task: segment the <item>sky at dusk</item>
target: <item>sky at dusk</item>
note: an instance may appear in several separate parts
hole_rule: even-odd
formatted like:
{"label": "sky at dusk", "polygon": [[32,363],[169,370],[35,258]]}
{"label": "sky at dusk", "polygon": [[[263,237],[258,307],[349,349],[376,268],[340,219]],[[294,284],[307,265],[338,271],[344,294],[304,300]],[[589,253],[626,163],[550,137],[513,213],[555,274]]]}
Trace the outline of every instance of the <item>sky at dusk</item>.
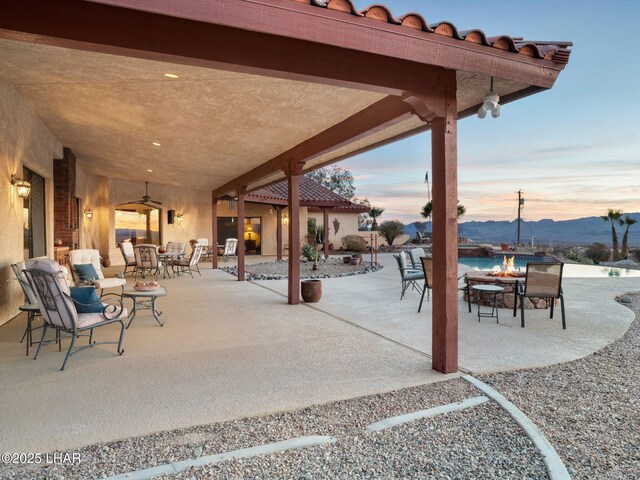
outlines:
{"label": "sky at dusk", "polygon": [[[607,208],[619,208],[626,212],[640,212],[640,130],[638,117],[640,108],[640,54],[636,48],[637,20],[640,16],[640,0],[617,0],[606,2],[584,0],[523,2],[459,0],[386,0],[395,16],[412,11],[422,14],[428,23],[448,20],[461,30],[480,28],[489,36],[507,34],[533,40],[574,41],[570,61],[552,89],[503,106],[500,119],[470,117],[460,121],[458,127],[459,199],[468,209],[463,220],[512,220],[516,217],[517,190],[522,189],[526,198],[524,217],[530,221],[549,218],[558,220],[606,214]],[[424,176],[430,168],[430,133],[425,133],[341,162],[340,166],[350,169],[356,179],[356,196],[369,198],[373,206],[385,208],[382,220],[399,219],[406,223],[421,220],[419,213],[428,196]],[[357,8],[364,8],[373,2],[354,0]]]}

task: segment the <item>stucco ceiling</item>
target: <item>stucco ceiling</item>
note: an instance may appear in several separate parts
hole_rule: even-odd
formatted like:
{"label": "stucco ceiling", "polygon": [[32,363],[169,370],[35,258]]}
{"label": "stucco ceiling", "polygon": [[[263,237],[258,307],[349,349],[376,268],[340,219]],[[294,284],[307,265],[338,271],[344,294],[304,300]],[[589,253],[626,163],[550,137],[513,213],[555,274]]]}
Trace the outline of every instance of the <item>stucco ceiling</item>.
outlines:
{"label": "stucco ceiling", "polygon": [[[25,98],[55,136],[75,153],[83,167],[90,172],[111,177],[183,186],[201,190],[211,190],[250,170],[383,98],[382,94],[328,86],[138,59],[0,39],[0,78],[12,84]],[[414,118],[317,159],[313,163],[326,162],[386,139],[420,127],[422,122]],[[459,72],[458,102],[460,111],[480,103],[488,87],[488,78]],[[496,88],[501,95],[523,89],[526,85],[498,81]],[[166,78],[167,73],[179,75],[177,79]]]}

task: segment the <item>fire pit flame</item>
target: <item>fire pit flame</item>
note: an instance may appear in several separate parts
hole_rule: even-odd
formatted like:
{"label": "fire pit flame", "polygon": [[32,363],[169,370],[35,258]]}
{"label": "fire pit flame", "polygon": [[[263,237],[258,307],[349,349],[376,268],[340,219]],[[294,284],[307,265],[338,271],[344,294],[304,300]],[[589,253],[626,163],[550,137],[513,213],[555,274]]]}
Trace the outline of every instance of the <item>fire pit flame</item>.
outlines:
{"label": "fire pit flame", "polygon": [[515,267],[515,256],[511,256],[508,260],[505,255],[503,258],[503,265],[500,267],[496,267],[493,272],[490,273],[491,276],[500,277],[518,277],[523,275],[517,271]]}

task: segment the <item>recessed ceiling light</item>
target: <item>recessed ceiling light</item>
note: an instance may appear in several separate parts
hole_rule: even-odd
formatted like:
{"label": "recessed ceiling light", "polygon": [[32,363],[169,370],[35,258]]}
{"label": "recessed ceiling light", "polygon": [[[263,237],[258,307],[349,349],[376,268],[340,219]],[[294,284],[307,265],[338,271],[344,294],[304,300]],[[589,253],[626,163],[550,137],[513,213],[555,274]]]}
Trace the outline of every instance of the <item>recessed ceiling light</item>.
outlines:
{"label": "recessed ceiling light", "polygon": [[158,142],[154,142],[152,143],[154,146],[158,146],[158,147],[162,145]]}
{"label": "recessed ceiling light", "polygon": [[163,75],[168,78],[175,79],[179,78],[179,76],[175,74],[167,73]]}
{"label": "recessed ceiling light", "polygon": [[153,172],[153,170],[151,169],[147,169],[148,172]]}

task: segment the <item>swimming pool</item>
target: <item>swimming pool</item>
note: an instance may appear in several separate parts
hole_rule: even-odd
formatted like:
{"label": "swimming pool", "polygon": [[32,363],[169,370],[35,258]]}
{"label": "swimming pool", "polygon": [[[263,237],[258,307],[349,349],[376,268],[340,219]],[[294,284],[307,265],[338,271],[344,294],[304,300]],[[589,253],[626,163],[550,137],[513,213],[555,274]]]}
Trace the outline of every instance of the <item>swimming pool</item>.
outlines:
{"label": "swimming pool", "polygon": [[[640,270],[625,269],[621,268],[597,266],[574,264],[565,264],[563,270],[563,277],[581,278],[628,277],[640,277]],[[491,271],[503,264],[503,255],[491,257],[459,257],[459,263],[483,271]],[[555,257],[543,256],[521,256],[516,255],[514,263],[518,271],[525,272],[527,262],[551,262],[555,261]]]}

